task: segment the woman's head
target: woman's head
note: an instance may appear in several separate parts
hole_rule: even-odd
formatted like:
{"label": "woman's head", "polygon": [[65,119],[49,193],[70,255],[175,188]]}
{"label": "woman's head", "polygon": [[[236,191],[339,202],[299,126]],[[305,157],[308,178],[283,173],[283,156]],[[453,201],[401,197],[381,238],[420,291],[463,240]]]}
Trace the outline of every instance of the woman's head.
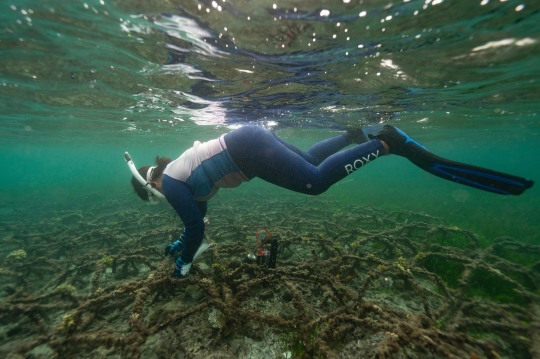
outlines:
{"label": "woman's head", "polygon": [[[151,174],[151,178],[148,178],[149,182],[154,181],[158,179],[162,176],[164,171],[166,167],[172,160],[168,158],[156,156],[155,163],[156,166],[153,170]],[[148,192],[140,182],[132,175],[131,183],[137,195],[144,201],[148,201]],[[139,174],[145,179],[147,179],[148,170],[153,167],[149,166],[145,166],[138,169]],[[154,186],[155,188],[154,184],[150,183]]]}

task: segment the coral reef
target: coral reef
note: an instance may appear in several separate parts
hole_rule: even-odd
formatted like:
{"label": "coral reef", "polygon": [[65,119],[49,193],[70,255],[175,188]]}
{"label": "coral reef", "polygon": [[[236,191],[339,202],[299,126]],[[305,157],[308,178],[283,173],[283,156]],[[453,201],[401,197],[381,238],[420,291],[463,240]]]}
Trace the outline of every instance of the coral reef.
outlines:
{"label": "coral reef", "polygon": [[8,254],[7,259],[14,260],[22,260],[26,258],[27,254],[24,250],[20,249],[21,250],[16,250]]}
{"label": "coral reef", "polygon": [[[215,244],[196,261],[187,278],[172,278],[173,259],[163,257],[163,247],[178,237],[182,225],[170,209],[129,209],[133,202],[116,200],[88,207],[86,214],[74,210],[33,224],[7,223],[0,233],[1,274],[0,293],[0,356],[5,357],[36,357],[35,352],[47,352],[50,357],[174,358],[300,358],[540,358],[540,248],[507,237],[496,239],[487,248],[480,248],[477,235],[425,214],[408,212],[389,212],[372,207],[346,206],[319,198],[303,198],[303,202],[217,195],[210,208],[212,225],[206,229],[207,240]],[[259,267],[246,256],[256,251],[255,232],[263,226],[280,242],[276,269]],[[7,258],[16,247],[29,254],[20,261]]]}

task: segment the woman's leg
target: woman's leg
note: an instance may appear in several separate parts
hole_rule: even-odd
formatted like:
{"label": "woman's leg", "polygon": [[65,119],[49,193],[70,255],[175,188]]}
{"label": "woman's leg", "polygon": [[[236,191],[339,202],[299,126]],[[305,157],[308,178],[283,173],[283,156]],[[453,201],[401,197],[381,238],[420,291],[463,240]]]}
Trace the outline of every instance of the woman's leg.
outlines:
{"label": "woman's leg", "polygon": [[302,151],[295,146],[285,141],[274,133],[272,133],[276,139],[278,141],[290,150],[299,155],[310,163],[316,166],[323,162],[326,158],[353,143],[350,138],[348,133],[343,134],[324,140],[313,145],[306,151]]}
{"label": "woman's leg", "polygon": [[249,178],[258,177],[268,182],[298,192],[314,195],[322,193],[335,183],[371,161],[386,153],[381,141],[374,140],[358,145],[346,150],[330,155],[317,166],[308,161],[303,155],[291,149],[291,145],[287,146],[269,131],[259,127],[247,127],[229,133],[225,139],[228,150],[233,160]]}

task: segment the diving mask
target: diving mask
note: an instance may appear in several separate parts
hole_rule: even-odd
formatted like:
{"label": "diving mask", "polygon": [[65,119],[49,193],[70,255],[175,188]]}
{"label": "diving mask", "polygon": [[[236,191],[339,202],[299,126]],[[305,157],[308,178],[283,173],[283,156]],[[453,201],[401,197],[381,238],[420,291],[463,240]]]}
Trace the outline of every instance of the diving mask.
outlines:
{"label": "diving mask", "polygon": [[148,193],[148,200],[149,204],[153,205],[158,204],[162,201],[165,200],[165,196],[161,193],[151,186],[150,182],[152,174],[156,167],[150,167],[147,173],[146,180],[140,175],[135,166],[133,162],[131,157],[128,152],[125,151],[124,158],[130,170],[133,175],[141,185],[145,188]]}

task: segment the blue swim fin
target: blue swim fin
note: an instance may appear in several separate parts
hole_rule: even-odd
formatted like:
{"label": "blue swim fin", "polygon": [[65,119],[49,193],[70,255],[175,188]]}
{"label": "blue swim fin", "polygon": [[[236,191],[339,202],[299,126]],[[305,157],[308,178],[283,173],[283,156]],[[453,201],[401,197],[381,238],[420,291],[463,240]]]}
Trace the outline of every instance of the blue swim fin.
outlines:
{"label": "blue swim fin", "polygon": [[424,170],[438,177],[458,183],[490,192],[507,195],[521,195],[526,189],[531,188],[534,182],[531,180],[500,172],[476,166],[449,160],[438,156],[422,148],[418,148],[414,155],[408,159],[413,163]]}
{"label": "blue swim fin", "polygon": [[527,189],[532,187],[534,183],[532,180],[476,166],[454,161],[440,157],[432,153],[419,143],[411,138],[402,131],[392,126],[385,125],[382,131],[375,137],[384,141],[389,145],[391,153],[405,157],[422,169],[434,175],[444,179],[486,191],[506,195],[520,195]]}

